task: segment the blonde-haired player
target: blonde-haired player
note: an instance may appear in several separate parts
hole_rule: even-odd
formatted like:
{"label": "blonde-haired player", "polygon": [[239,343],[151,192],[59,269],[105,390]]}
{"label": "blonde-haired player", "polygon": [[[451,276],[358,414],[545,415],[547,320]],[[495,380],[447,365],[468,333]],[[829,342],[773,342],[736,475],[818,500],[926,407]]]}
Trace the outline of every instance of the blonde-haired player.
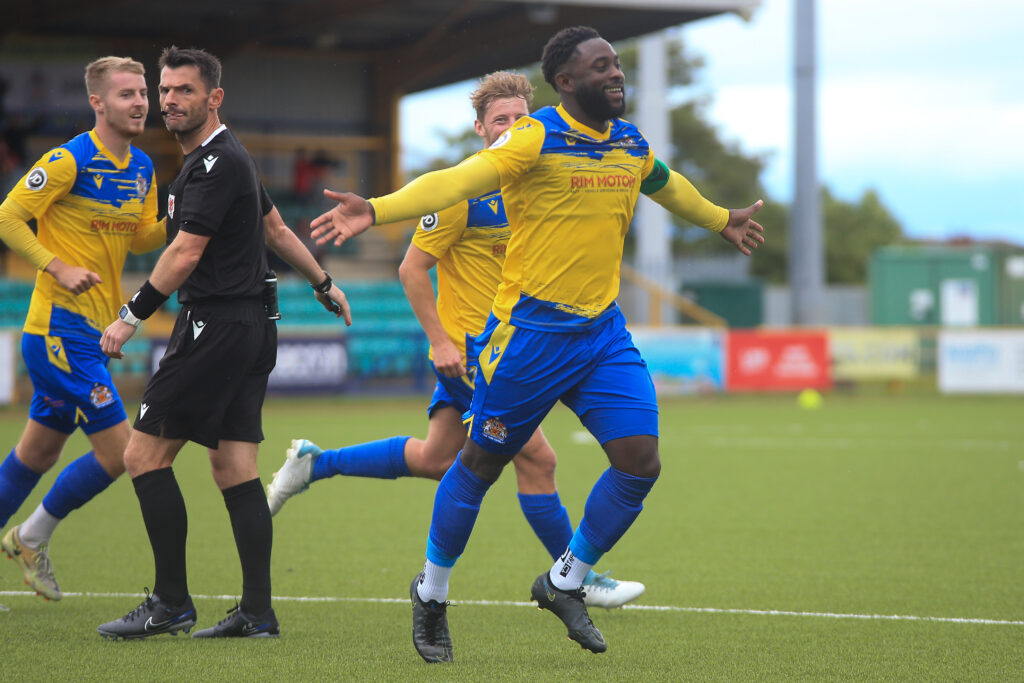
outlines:
{"label": "blonde-haired player", "polygon": [[[149,105],[143,64],[129,58],[108,56],[95,60],[85,67],[85,79],[89,102],[96,115],[94,128],[45,153],[0,204],[0,238],[39,270],[24,328],[22,350],[34,389],[27,425],[18,443],[0,465],[0,526],[4,526],[30,493],[42,475],[56,463],[70,434],[81,427],[93,449],[66,466],[40,505],[24,522],[9,529],[0,542],[6,554],[21,566],[26,584],[51,601],[62,597],[46,548],[56,527],[68,513],[95,497],[124,472],[123,455],[130,433],[125,411],[99,345],[102,328],[116,314],[121,302],[121,274],[127,253],[145,253],[165,244],[165,223],[158,221],[154,169],[151,160],[130,142],[143,131]],[[27,224],[33,217],[39,226],[36,236]]]}

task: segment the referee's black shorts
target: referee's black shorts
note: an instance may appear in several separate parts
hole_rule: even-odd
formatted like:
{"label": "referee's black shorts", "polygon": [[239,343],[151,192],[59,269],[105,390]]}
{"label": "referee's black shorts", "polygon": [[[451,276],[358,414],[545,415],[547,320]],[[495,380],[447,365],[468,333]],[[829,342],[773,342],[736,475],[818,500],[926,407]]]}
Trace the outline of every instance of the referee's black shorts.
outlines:
{"label": "referee's black shorts", "polygon": [[258,443],[263,440],[261,413],[269,375],[276,363],[277,331],[275,322],[267,319],[260,299],[246,299],[233,301],[199,302],[183,306],[175,323],[168,347],[155,373],[147,384],[134,425],[136,430],[159,437],[190,440],[212,449],[218,448],[220,439]]}

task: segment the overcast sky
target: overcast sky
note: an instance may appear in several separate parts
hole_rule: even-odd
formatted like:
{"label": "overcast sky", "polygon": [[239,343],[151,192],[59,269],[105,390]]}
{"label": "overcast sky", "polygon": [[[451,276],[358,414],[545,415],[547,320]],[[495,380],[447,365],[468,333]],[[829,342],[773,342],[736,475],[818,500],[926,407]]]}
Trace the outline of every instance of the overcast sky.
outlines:
{"label": "overcast sky", "polygon": [[[911,236],[942,238],[958,235],[1005,239],[1024,244],[1024,1],[978,0],[969,3],[941,0],[818,0],[819,171],[822,181],[841,197],[855,201],[865,189],[875,188]],[[792,195],[792,0],[765,0],[748,23],[732,15],[696,22],[680,29],[692,52],[705,56],[706,64],[695,92],[712,98],[709,116],[726,139],[736,141],[747,152],[769,154],[771,159],[763,178],[772,196],[788,201]],[[407,97],[401,107],[403,148],[408,166],[436,149],[436,130],[463,130],[472,119],[467,97],[474,84],[469,82]]]}

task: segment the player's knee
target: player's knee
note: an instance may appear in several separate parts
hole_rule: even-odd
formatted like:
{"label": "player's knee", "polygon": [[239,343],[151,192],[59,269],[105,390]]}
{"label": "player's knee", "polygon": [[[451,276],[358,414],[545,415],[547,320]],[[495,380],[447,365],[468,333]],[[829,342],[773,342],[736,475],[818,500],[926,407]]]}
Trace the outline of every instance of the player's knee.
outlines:
{"label": "player's knee", "polygon": [[454,455],[435,455],[425,451],[421,466],[421,476],[435,480],[439,482],[454,462]]}
{"label": "player's knee", "polygon": [[643,478],[656,478],[660,475],[661,467],[657,438],[652,436],[640,435],[611,440],[604,445],[612,466],[624,473]]}
{"label": "player's knee", "polygon": [[31,447],[26,445],[18,444],[15,450],[18,460],[29,469],[37,473],[41,474],[46,472],[54,466],[60,458],[61,452],[61,448],[37,447]]}
{"label": "player's knee", "polygon": [[460,456],[463,465],[477,476],[486,481],[493,482],[497,480],[506,464],[510,461],[512,457],[488,452],[473,442],[468,441]]}
{"label": "player's knee", "polygon": [[525,481],[535,488],[546,484],[553,488],[557,461],[554,451],[549,448],[530,453],[526,448],[513,459],[518,478]]}
{"label": "player's knee", "polygon": [[113,479],[117,478],[126,471],[126,467],[124,459],[124,451],[118,452],[106,452],[95,450],[94,454],[97,461],[107,474]]}

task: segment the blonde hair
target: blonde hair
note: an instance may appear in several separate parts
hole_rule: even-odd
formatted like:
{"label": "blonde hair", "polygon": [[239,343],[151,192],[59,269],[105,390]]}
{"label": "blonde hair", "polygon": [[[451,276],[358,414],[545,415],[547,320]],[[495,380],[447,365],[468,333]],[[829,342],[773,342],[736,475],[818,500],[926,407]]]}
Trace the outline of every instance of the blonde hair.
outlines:
{"label": "blonde hair", "polygon": [[482,122],[485,117],[486,111],[495,100],[518,97],[525,100],[528,107],[532,105],[534,87],[524,75],[506,71],[501,71],[490,74],[482,79],[478,87],[470,96],[471,103],[476,112],[477,120]]}
{"label": "blonde hair", "polygon": [[106,88],[108,78],[111,73],[120,72],[134,73],[144,76],[145,72],[143,64],[128,57],[106,56],[93,61],[85,67],[85,82],[88,95],[101,95]]}

